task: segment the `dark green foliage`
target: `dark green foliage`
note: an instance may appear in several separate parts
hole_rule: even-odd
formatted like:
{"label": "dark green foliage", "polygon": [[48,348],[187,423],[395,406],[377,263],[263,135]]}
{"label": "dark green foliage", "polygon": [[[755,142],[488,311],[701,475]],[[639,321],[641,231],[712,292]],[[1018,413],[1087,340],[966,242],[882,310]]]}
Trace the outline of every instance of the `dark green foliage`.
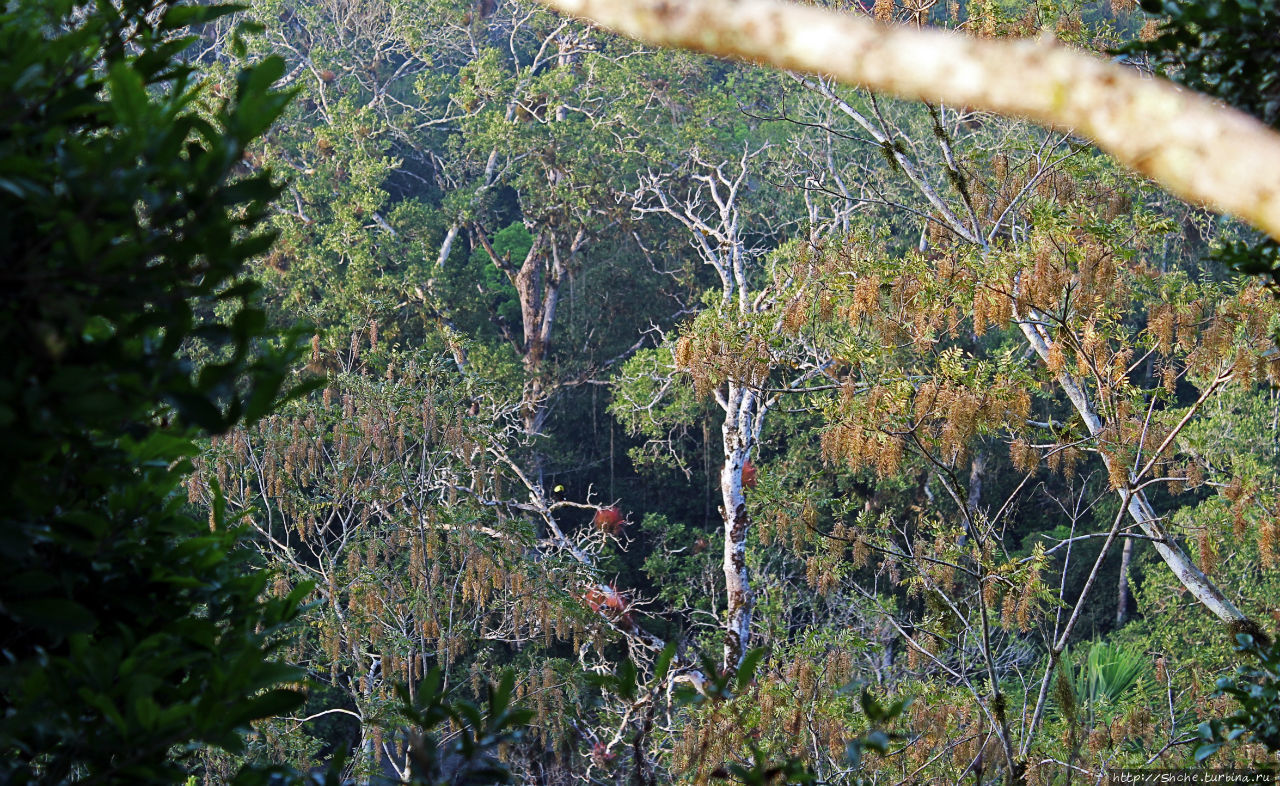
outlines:
{"label": "dark green foliage", "polygon": [[[520,303],[515,288],[503,272],[497,269],[483,247],[474,247],[466,261],[448,264],[447,279],[444,283],[447,300],[458,325],[478,335],[485,335],[491,332],[490,322],[504,327],[514,335],[520,335],[521,321]],[[532,237],[524,225],[517,221],[498,231],[492,241],[492,248],[497,255],[518,268],[532,245]]]}
{"label": "dark green foliage", "polygon": [[[402,715],[419,730],[410,734],[411,783],[424,785],[457,784],[461,786],[514,783],[515,779],[510,771],[497,757],[499,747],[519,740],[533,715],[532,711],[512,704],[515,680],[513,671],[504,671],[497,685],[489,685],[487,705],[484,709],[464,700],[449,702],[442,686],[442,672],[434,667],[420,684],[417,696],[412,699],[402,691]],[[447,721],[451,721],[461,731],[443,748],[437,740],[434,731]]]}
{"label": "dark green foliage", "polygon": [[790,757],[779,763],[772,763],[756,746],[751,745],[753,758],[749,765],[730,761],[723,767],[715,770],[710,774],[713,780],[744,784],[748,786],[760,786],[784,784],[815,784],[819,779],[800,760]]}
{"label": "dark green foliage", "polygon": [[[413,695],[402,685],[398,687],[400,704],[396,720],[411,724],[406,736],[409,766],[408,779],[394,781],[378,776],[367,782],[375,784],[405,784],[409,786],[484,786],[517,782],[510,770],[498,757],[500,748],[520,741],[533,715],[532,711],[513,703],[515,679],[513,671],[505,670],[496,685],[487,685],[487,700],[483,707],[461,699],[451,700],[440,669],[436,666],[428,672]],[[309,776],[293,771],[267,769],[241,773],[234,782],[238,786],[342,786],[353,781],[342,779],[345,751],[340,751],[324,772]],[[460,730],[457,734],[449,733],[448,723]],[[441,745],[442,736],[450,741]]]}
{"label": "dark green foliage", "polygon": [[1280,286],[1280,244],[1269,238],[1260,238],[1251,243],[1238,240],[1228,242],[1214,249],[1211,253],[1212,258],[1229,269],[1244,275],[1265,275],[1270,278],[1272,287]]}
{"label": "dark green foliage", "polygon": [[1196,2],[1180,2],[1176,0],[1141,0],[1143,10],[1168,18],[1153,41],[1131,43],[1125,51],[1150,54],[1161,67],[1173,69],[1174,78],[1195,90],[1218,97],[1274,127],[1280,127],[1280,38],[1276,34],[1276,25],[1280,18],[1280,4],[1273,0],[1200,0]]}
{"label": "dark green foliage", "polygon": [[1202,761],[1219,750],[1226,743],[1238,740],[1263,744],[1272,754],[1280,749],[1280,645],[1262,642],[1247,634],[1238,634],[1236,651],[1255,660],[1238,667],[1234,675],[1220,678],[1217,682],[1217,695],[1230,696],[1240,704],[1236,712],[1226,718],[1211,720],[1200,725],[1199,732],[1202,741],[1195,754],[1196,761]]}
{"label": "dark green foliage", "polygon": [[850,688],[860,688],[860,705],[869,726],[868,732],[862,736],[851,740],[847,749],[847,759],[856,768],[861,765],[863,754],[869,750],[881,754],[887,754],[892,741],[904,739],[904,735],[889,731],[892,726],[898,722],[913,702],[913,697],[907,697],[895,700],[885,707],[866,686],[855,685]]}
{"label": "dark green foliage", "polygon": [[[1126,53],[1150,55],[1159,69],[1189,88],[1217,97],[1252,115],[1273,128],[1280,129],[1280,36],[1276,33],[1280,20],[1280,3],[1275,0],[1199,0],[1190,3],[1177,0],[1141,0],[1143,10],[1167,18],[1158,37],[1148,42],[1134,42],[1123,48]],[[1213,257],[1228,268],[1245,275],[1267,275],[1280,286],[1280,246],[1272,239],[1260,238],[1253,242],[1234,241],[1214,250]]]}
{"label": "dark green foliage", "polygon": [[[270,87],[281,75],[281,63],[272,59],[239,73],[234,98],[210,104],[180,56],[191,42],[182,29],[226,15],[232,8],[134,0],[93,5],[40,1],[9,3],[0,19],[0,98],[6,110],[0,125],[0,336],[9,356],[0,380],[0,471],[6,503],[0,530],[0,782],[169,783],[183,774],[183,756],[202,743],[238,750],[249,722],[296,707],[300,696],[283,686],[302,675],[270,658],[307,589],[264,600],[265,574],[248,570],[219,498],[207,525],[185,514],[180,492],[197,436],[261,417],[278,402],[296,356],[291,347],[264,349],[266,316],[253,305],[254,285],[242,277],[244,264],[273,241],[257,228],[278,190],[267,174],[231,180],[246,145],[269,127],[289,98]],[[194,371],[179,350],[198,342],[214,359]]]}

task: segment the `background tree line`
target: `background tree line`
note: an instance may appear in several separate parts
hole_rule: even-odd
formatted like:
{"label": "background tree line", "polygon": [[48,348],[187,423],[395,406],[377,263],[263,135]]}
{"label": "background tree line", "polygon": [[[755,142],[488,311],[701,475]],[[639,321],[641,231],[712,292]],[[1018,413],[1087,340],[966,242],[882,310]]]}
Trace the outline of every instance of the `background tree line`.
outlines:
{"label": "background tree line", "polygon": [[[513,778],[537,783],[747,780],[1058,783],[1132,766],[1179,766],[1221,739],[1197,727],[1236,706],[1214,686],[1233,664],[1234,633],[1264,641],[1277,604],[1276,304],[1263,279],[1232,275],[1213,255],[1256,273],[1268,249],[1243,227],[1171,198],[1080,139],[966,107],[894,100],[818,78],[649,48],[519,2],[256,0],[240,12],[132,2],[112,11],[16,4],[4,18],[14,116],[0,182],[10,203],[10,340],[36,349],[11,371],[5,405],[16,528],[3,612],[21,627],[6,639],[4,738],[12,778],[35,781],[172,779],[179,771],[211,783],[328,768],[333,779]],[[850,12],[999,39],[1044,35],[1101,54],[1129,46],[1135,70],[1168,61],[1194,76],[1178,49],[1207,23],[1176,17],[1157,38],[1157,18],[1122,4],[879,4]],[[1262,737],[1215,751],[1222,765],[1272,762]],[[157,742],[134,760],[119,753],[143,738]]]}

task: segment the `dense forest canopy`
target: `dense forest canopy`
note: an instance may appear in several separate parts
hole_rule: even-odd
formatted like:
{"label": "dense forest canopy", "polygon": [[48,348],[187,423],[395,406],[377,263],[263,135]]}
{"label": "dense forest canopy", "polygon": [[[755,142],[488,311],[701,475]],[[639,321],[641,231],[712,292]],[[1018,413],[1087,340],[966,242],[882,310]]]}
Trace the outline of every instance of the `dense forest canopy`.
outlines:
{"label": "dense forest canopy", "polygon": [[[1135,768],[1274,767],[1280,742],[1280,653],[1270,634],[1280,622],[1280,372],[1276,192],[1280,179],[1274,3],[894,0],[785,6],[762,2],[549,2],[651,42],[641,43],[526,0],[249,0],[241,7],[149,0],[94,4],[10,0],[1,16],[4,340],[19,352],[0,384],[8,499],[0,603],[0,779],[17,783],[934,783],[1071,784]],[[883,54],[824,67],[837,33]],[[808,70],[780,70],[651,44],[672,44]],[[918,47],[937,44],[939,68],[910,74]],[[1044,102],[1035,67],[1060,74]]]}

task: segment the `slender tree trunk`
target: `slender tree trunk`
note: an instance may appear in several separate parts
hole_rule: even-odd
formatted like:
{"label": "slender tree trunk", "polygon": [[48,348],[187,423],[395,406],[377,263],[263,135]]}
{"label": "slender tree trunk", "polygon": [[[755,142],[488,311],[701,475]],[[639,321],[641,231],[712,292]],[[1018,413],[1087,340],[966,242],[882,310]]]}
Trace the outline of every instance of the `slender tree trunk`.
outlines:
{"label": "slender tree trunk", "polygon": [[979,520],[983,486],[983,480],[986,464],[986,453],[980,446],[972,455],[966,502],[966,514],[965,531],[961,538],[962,545],[970,539],[977,539],[979,533],[975,530],[979,525]]}
{"label": "slender tree trunk", "polygon": [[724,533],[723,546],[723,569],[725,577],[727,606],[725,623],[724,668],[731,671],[739,666],[749,646],[754,597],[751,589],[745,556],[749,524],[742,479],[743,468],[751,450],[751,425],[755,415],[756,393],[731,381],[726,402],[726,417],[722,427],[725,455],[721,473],[721,490]]}
{"label": "slender tree trunk", "polygon": [[1118,588],[1116,622],[1120,626],[1127,621],[1129,609],[1130,593],[1128,575],[1131,562],[1134,539],[1126,538],[1122,551]]}
{"label": "slender tree trunk", "polygon": [[[754,310],[748,278],[749,253],[740,234],[738,196],[747,176],[750,161],[761,151],[745,150],[733,173],[723,171],[726,164],[712,165],[693,152],[695,168],[690,177],[699,186],[680,199],[673,198],[666,190],[667,178],[652,178],[637,192],[635,209],[642,215],[651,213],[669,215],[688,229],[703,260],[715,270],[720,280],[722,306],[746,317]],[[746,546],[750,525],[743,489],[743,468],[758,438],[761,421],[768,408],[767,401],[740,380],[731,379],[714,396],[725,416],[722,422],[723,452],[720,467],[720,510],[723,528],[722,566],[726,587],[726,607],[723,669],[736,671],[749,647],[754,600],[746,560]]]}
{"label": "slender tree trunk", "polygon": [[436,321],[455,361],[456,366],[460,372],[465,373],[468,361],[466,351],[459,334],[451,321],[441,310],[441,306],[437,291],[437,277],[441,272],[451,253],[454,244],[462,228],[460,224],[456,222],[449,227],[441,243],[434,267],[427,281],[427,292],[423,299],[436,314]]}

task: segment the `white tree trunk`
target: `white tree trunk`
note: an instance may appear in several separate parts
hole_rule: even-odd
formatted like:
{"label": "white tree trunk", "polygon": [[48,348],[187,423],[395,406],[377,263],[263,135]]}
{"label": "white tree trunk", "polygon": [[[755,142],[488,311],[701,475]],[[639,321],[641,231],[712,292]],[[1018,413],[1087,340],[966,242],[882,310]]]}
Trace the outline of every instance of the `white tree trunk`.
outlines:
{"label": "white tree trunk", "polygon": [[723,570],[725,578],[727,607],[725,624],[724,669],[735,670],[741,662],[749,646],[754,597],[750,584],[746,561],[746,547],[749,525],[743,486],[743,467],[748,458],[754,441],[752,426],[755,420],[758,398],[756,393],[738,383],[730,382],[726,403],[726,416],[722,426],[724,457],[720,480],[724,534],[723,543]]}

